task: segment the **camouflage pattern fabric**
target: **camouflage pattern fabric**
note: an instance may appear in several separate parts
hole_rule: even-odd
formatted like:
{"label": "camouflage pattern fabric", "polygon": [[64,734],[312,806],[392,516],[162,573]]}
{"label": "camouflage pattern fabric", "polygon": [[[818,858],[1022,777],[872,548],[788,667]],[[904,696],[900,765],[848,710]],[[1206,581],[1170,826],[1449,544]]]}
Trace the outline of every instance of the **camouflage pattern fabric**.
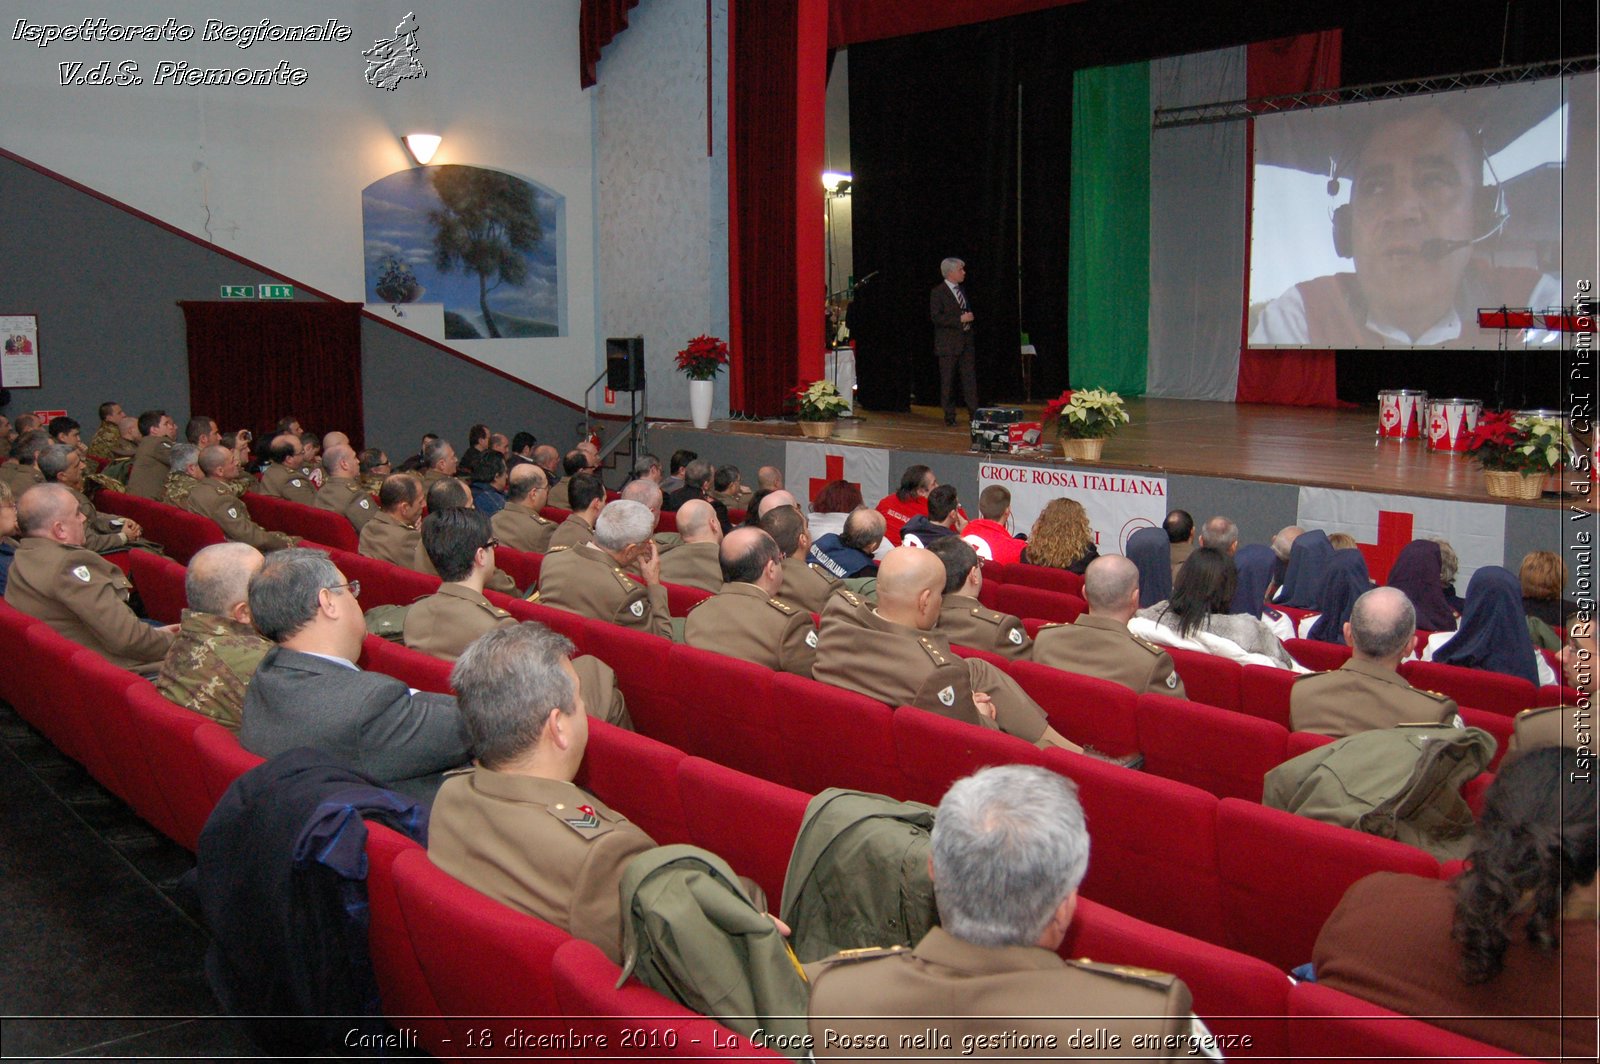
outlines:
{"label": "camouflage pattern fabric", "polygon": [[218,616],[185,609],[182,616],[179,632],[162,665],[156,684],[161,695],[172,702],[199,713],[235,732],[240,728],[242,707],[248,683],[264,655],[275,645],[259,636],[251,626]]}

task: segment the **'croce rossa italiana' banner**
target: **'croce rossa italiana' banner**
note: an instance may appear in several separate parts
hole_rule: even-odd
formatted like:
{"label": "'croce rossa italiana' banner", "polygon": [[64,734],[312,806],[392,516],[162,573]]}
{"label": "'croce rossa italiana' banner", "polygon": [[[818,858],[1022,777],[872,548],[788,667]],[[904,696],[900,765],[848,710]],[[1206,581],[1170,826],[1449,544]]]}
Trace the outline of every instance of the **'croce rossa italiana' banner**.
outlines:
{"label": "'croce rossa italiana' banner", "polygon": [[1086,509],[1100,553],[1123,553],[1127,539],[1137,528],[1160,525],[1168,511],[1166,478],[1111,471],[989,463],[979,464],[978,477],[980,490],[997,483],[1011,490],[1014,531],[1027,533],[1048,502],[1062,496],[1079,501]]}

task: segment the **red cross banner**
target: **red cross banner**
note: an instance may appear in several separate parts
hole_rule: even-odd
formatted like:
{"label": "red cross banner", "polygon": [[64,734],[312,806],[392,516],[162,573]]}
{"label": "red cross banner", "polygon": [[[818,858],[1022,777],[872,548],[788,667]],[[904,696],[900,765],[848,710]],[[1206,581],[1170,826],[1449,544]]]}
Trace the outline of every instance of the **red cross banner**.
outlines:
{"label": "red cross banner", "polygon": [[1473,572],[1481,566],[1504,564],[1505,536],[1505,507],[1500,505],[1309,487],[1299,488],[1297,523],[1304,528],[1353,534],[1366,560],[1370,577],[1381,583],[1385,581],[1391,564],[1404,544],[1419,538],[1441,538],[1450,542],[1461,562],[1455,586],[1462,593]]}
{"label": "red cross banner", "polygon": [[1139,528],[1160,525],[1169,509],[1167,482],[1165,477],[1074,466],[1034,466],[982,461],[978,468],[979,491],[993,484],[1001,484],[1011,491],[1014,530],[1027,533],[1048,502],[1057,497],[1073,498],[1084,506],[1096,537],[1096,548],[1103,554],[1122,554],[1128,537]]}
{"label": "red cross banner", "polygon": [[784,476],[786,488],[804,503],[809,503],[825,485],[833,480],[840,479],[856,484],[860,489],[865,505],[872,506],[897,485],[898,480],[891,484],[888,452],[882,449],[822,443],[788,442],[786,448]]}

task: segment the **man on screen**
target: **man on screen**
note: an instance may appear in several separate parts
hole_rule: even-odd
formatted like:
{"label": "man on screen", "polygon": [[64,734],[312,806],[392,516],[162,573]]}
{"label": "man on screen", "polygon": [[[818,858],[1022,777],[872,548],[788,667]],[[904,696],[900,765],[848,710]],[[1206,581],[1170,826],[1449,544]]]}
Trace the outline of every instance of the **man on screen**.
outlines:
{"label": "man on screen", "polygon": [[1475,247],[1500,233],[1507,219],[1499,188],[1482,184],[1485,155],[1479,136],[1460,119],[1437,105],[1407,112],[1377,127],[1349,166],[1353,179],[1350,202],[1334,211],[1334,245],[1339,256],[1353,258],[1356,269],[1301,282],[1265,306],[1250,332],[1250,344],[1306,344],[1332,348],[1416,346],[1475,347],[1483,345],[1474,319],[1478,306],[1559,304],[1558,282],[1531,268],[1496,266],[1475,257]]}

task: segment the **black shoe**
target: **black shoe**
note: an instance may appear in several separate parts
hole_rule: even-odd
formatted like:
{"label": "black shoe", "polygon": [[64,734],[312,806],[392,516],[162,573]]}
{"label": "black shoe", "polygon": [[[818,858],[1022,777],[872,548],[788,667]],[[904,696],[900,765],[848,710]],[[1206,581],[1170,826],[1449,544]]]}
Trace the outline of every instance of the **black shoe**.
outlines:
{"label": "black shoe", "polygon": [[945,425],[952,428],[956,423],[955,414],[945,414],[944,421]]}

